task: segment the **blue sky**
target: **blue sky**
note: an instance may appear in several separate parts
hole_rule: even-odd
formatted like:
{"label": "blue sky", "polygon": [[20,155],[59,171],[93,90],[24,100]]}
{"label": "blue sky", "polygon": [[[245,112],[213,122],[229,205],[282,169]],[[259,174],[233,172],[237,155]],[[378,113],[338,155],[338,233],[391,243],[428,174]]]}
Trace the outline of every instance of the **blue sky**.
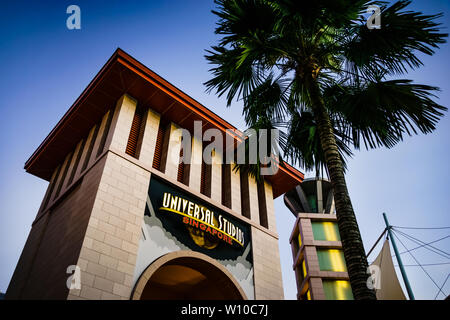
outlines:
{"label": "blue sky", "polygon": [[[219,39],[214,33],[216,18],[210,11],[215,7],[212,1],[189,0],[173,1],[14,1],[2,4],[0,11],[0,63],[2,74],[0,78],[0,260],[0,292],[6,290],[47,186],[47,182],[26,173],[23,168],[25,162],[116,49],[120,47],[173,84],[237,127],[244,129],[240,102],[227,109],[225,100],[205,92],[204,82],[210,78],[209,67],[204,58],[205,51]],[[433,134],[409,137],[394,148],[357,152],[349,162],[347,182],[366,249],[370,248],[384,228],[382,213],[386,211],[392,225],[422,227],[450,226],[448,198],[450,178],[450,121],[447,113]],[[450,46],[446,44],[432,57],[423,57],[425,66],[407,76],[416,82],[441,87],[438,95],[440,104],[450,107],[450,89],[449,72]],[[288,240],[295,219],[279,198],[275,201],[285,293],[286,299],[295,299],[296,292],[291,253]],[[438,290],[419,267],[406,267],[417,299],[434,299]],[[441,21],[449,33],[450,19],[450,3],[446,0],[413,1],[411,8],[428,13],[445,12]],[[81,7],[81,30],[67,30],[66,25],[66,7],[75,3]],[[448,230],[402,230],[426,242],[444,237],[450,234]],[[450,270],[450,265],[424,267],[439,286],[443,283]],[[441,263],[449,260],[421,249],[413,251],[420,263]],[[433,245],[445,251],[450,251],[450,238]],[[404,263],[408,265],[417,263],[404,253]],[[401,238],[409,249],[417,245]],[[442,290],[450,295],[450,280]]]}

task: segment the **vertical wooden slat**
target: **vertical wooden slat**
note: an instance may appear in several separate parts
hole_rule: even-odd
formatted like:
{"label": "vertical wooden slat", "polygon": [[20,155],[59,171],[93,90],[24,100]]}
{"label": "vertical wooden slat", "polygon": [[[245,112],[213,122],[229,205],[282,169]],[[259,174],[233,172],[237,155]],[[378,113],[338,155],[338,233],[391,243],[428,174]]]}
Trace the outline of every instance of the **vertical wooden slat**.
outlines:
{"label": "vertical wooden slat", "polygon": [[260,222],[261,226],[268,228],[268,221],[267,210],[266,199],[264,181],[261,181],[257,182],[258,203]]}
{"label": "vertical wooden slat", "polygon": [[80,148],[76,158],[76,160],[71,173],[67,184],[68,186],[72,183],[76,172],[77,172],[81,157],[84,150],[85,145],[87,138],[86,136],[86,138],[82,140]]}
{"label": "vertical wooden slat", "polygon": [[242,215],[250,219],[251,218],[250,211],[250,205],[249,190],[248,173],[244,171],[240,171],[240,180],[241,200],[241,209]]}
{"label": "vertical wooden slat", "polygon": [[231,209],[231,165],[224,162],[223,161],[222,168],[222,204],[227,207]]}
{"label": "vertical wooden slat", "polygon": [[89,163],[94,145],[99,131],[100,124],[95,126],[94,132],[88,148],[86,156],[84,160],[84,164],[83,164],[81,172],[84,171]]}
{"label": "vertical wooden slat", "polygon": [[160,170],[161,164],[162,153],[164,136],[165,134],[165,126],[161,121],[160,123],[157,135],[157,140],[156,142],[154,155],[152,167],[155,169]]}
{"label": "vertical wooden slat", "polygon": [[74,156],[73,152],[68,156],[67,160],[63,173],[56,191],[55,196],[54,198],[56,199],[59,195],[62,189],[62,187],[64,184],[68,171],[70,164],[72,160],[73,154]]}
{"label": "vertical wooden slat", "polygon": [[140,108],[136,108],[136,110],[133,119],[127,144],[125,152],[130,155],[136,158],[138,157],[138,152],[137,148],[141,131],[142,119],[143,118],[141,110],[138,109]]}
{"label": "vertical wooden slat", "polygon": [[112,108],[109,112],[106,124],[104,129],[103,132],[100,143],[97,153],[96,157],[99,157],[102,153],[104,149],[106,141],[111,125],[114,112],[114,111]]}
{"label": "vertical wooden slat", "polygon": [[201,182],[200,189],[201,193],[209,197],[211,196],[211,172],[212,166],[204,161],[203,157],[205,145],[203,145],[202,150],[202,157],[201,178]]}
{"label": "vertical wooden slat", "polygon": [[[184,161],[181,161],[178,166],[177,179],[177,181],[182,182],[183,184],[184,180]],[[182,158],[183,154],[183,148],[181,148],[180,151],[180,159]]]}
{"label": "vertical wooden slat", "polygon": [[49,201],[53,193],[53,191],[58,180],[61,170],[62,165],[61,164],[58,168],[54,177],[50,184],[48,193],[47,194],[42,207],[42,211],[44,211],[49,203]]}
{"label": "vertical wooden slat", "polygon": [[201,175],[200,192],[203,194],[205,194],[206,183],[205,181],[206,169],[206,165],[204,161],[202,159],[201,171]]}

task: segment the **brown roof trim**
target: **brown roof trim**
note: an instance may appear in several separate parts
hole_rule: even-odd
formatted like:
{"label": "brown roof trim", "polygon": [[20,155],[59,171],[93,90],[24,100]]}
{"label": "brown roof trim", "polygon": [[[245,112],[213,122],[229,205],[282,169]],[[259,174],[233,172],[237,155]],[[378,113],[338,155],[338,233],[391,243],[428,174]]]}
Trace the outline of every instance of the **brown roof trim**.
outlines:
{"label": "brown roof trim", "polygon": [[120,49],[117,50],[119,57],[117,61],[136,73],[175,99],[188,107],[194,112],[198,114],[210,122],[214,120],[223,130],[228,129],[239,130],[222,118],[179,89],[174,86],[154,72],[144,65]]}
{"label": "brown roof trim", "polygon": [[24,167],[26,171],[33,163],[39,155],[39,154],[43,152],[48,145],[56,136],[58,132],[67,121],[71,118],[82,101],[86,99],[90,92],[94,90],[96,86],[105,75],[107,69],[109,69],[114,62],[120,49],[117,49],[114,53],[89,84],[69,109],[64,115],[58,122],[52,130],[43,141],[26,162]]}
{"label": "brown roof trim", "polygon": [[[118,48],[85,89],[44,140],[25,163],[25,170],[31,165],[38,156],[53,139],[64,124],[75,113],[77,106],[83,102],[89,94],[92,91],[105,75],[107,70],[116,62],[120,63],[145,79],[189,108],[189,103],[193,105],[197,108],[190,108],[194,112],[201,116],[207,121],[215,120],[217,126],[224,130],[227,129],[239,130],[229,123],[171,84],[154,72],[121,49]],[[242,139],[237,135],[234,137],[239,140]]]}
{"label": "brown roof trim", "polygon": [[[125,52],[118,48],[118,54],[125,59],[118,58],[118,62],[132,70],[144,78],[151,83],[170,95],[175,99],[191,109],[195,113],[201,116],[207,121],[211,122],[211,120],[204,116],[206,115],[218,122],[217,125],[224,131],[227,129],[239,130],[228,122],[192,98],[188,95],[171,84]],[[285,162],[286,168],[280,167],[280,169],[288,174],[293,178],[298,180],[299,183],[303,181],[304,177],[303,173],[302,173],[290,165]],[[235,135],[235,138],[241,141],[243,135]],[[197,107],[193,109],[190,105]]]}

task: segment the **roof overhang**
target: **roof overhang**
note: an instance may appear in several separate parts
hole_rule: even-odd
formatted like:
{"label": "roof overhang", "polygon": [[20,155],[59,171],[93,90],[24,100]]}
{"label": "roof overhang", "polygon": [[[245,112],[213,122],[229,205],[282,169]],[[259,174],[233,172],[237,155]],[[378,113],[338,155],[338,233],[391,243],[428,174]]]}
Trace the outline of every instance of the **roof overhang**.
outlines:
{"label": "roof overhang", "polygon": [[[55,167],[61,163],[69,152],[74,149],[77,143],[86,136],[91,127],[99,122],[107,111],[115,106],[118,99],[126,93],[135,98],[143,108],[149,107],[176,124],[191,131],[195,120],[204,122],[203,129],[215,128],[232,135],[237,140],[242,140],[242,134],[235,127],[168,82],[122,50],[118,48],[107,62],[32,155],[25,164],[25,170],[29,173],[49,181]],[[300,171],[285,163],[276,174],[267,178],[272,184],[275,198],[301,183],[304,177]],[[236,131],[234,134],[227,128]]]}

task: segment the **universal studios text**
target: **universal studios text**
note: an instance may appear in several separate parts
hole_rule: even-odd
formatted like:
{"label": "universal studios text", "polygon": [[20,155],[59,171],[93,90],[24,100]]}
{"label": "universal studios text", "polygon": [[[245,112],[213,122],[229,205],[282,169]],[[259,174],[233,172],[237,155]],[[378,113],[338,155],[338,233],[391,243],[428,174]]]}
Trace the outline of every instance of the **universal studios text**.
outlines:
{"label": "universal studios text", "polygon": [[193,147],[196,142],[203,142],[204,146],[202,156],[204,162],[209,165],[215,164],[219,157],[222,164],[253,165],[260,164],[260,175],[273,175],[277,173],[279,168],[279,129],[247,129],[243,133],[235,129],[227,129],[224,131],[214,128],[207,129],[203,132],[203,125],[202,121],[194,121],[193,137],[188,129],[177,128],[170,134],[169,145],[180,142],[182,152],[177,148],[170,148],[168,155],[168,160],[175,164],[183,163],[193,165],[202,165],[202,159],[193,155]]}

